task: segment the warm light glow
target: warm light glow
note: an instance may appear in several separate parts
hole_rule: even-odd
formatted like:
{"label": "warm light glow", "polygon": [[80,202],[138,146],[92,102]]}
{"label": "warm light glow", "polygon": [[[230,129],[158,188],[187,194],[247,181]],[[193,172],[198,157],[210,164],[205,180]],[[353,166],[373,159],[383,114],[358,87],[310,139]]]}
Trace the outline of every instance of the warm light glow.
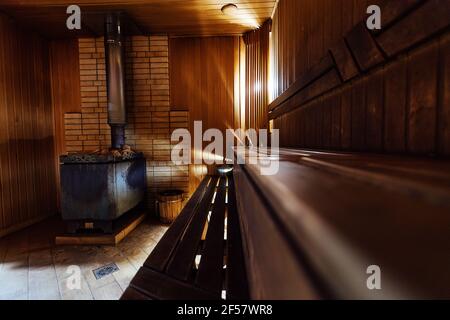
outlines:
{"label": "warm light glow", "polygon": [[230,17],[239,19],[240,23],[241,24],[245,26],[250,27],[254,29],[258,28],[261,25],[256,21],[255,16],[251,14],[241,10],[234,4],[230,3],[225,5],[221,8],[222,13]]}
{"label": "warm light glow", "polygon": [[[246,127],[245,118],[246,120],[246,66],[245,49],[243,44],[243,40],[241,40],[240,61],[240,116],[241,120],[240,127],[244,130]],[[237,137],[239,142],[243,144],[243,142]]]}
{"label": "warm light glow", "polygon": [[207,219],[208,223],[210,223],[211,215],[212,215],[212,211],[210,211],[209,210]]}
{"label": "warm light glow", "polygon": [[203,165],[194,165],[196,166],[192,166],[192,171],[195,176],[202,176],[206,175],[208,171],[207,170],[207,166]]}
{"label": "warm light glow", "polygon": [[195,269],[199,270],[198,269],[201,261],[201,255],[196,255],[195,260]]}
{"label": "warm light glow", "polygon": [[244,25],[253,29],[256,29],[260,27],[260,23],[256,20],[254,16],[248,13],[241,13],[238,15],[240,19],[242,25]]}
{"label": "warm light glow", "polygon": [[[220,166],[222,167],[218,167],[217,170],[220,174],[225,175],[232,171],[233,169],[233,167],[231,166]],[[231,158],[230,160],[232,160]]]}
{"label": "warm light glow", "polygon": [[[224,157],[222,155],[210,152],[208,152],[201,150],[194,150],[193,152],[195,157],[198,159],[202,159],[205,161],[215,162],[219,163],[224,161]],[[203,175],[203,171],[199,173]],[[204,168],[200,169],[203,170],[203,169]]]}
{"label": "warm light glow", "polygon": [[272,32],[270,32],[269,35],[269,45],[268,74],[268,99],[269,105],[272,101],[273,102],[275,94],[274,91],[274,54],[273,49],[274,51]]}
{"label": "warm light glow", "polygon": [[256,82],[254,86],[254,89],[255,93],[259,93],[261,91],[262,87],[260,82]]}

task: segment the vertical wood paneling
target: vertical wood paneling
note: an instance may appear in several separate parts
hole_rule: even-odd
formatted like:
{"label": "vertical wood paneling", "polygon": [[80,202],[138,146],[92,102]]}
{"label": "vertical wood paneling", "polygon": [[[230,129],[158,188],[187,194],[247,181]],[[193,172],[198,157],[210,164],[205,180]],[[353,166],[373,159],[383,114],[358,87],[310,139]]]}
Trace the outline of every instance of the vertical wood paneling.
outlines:
{"label": "vertical wood paneling", "polygon": [[245,63],[247,67],[246,80],[246,107],[247,111],[246,124],[246,128],[261,129],[268,129],[267,109],[268,103],[268,90],[269,42],[270,23],[266,22],[262,27],[254,31],[248,33],[244,35],[244,39],[246,46],[246,59]]}
{"label": "vertical wood paneling", "polygon": [[15,23],[5,16],[0,15],[0,115],[0,187],[1,191],[0,210],[0,235],[13,231],[39,219],[56,213],[54,152],[52,106],[51,99],[48,46],[47,42],[29,31],[22,31]]}
{"label": "vertical wood paneling", "polygon": [[[8,42],[5,46],[6,51],[5,64],[7,61],[6,71],[7,81],[4,85],[8,86],[7,91],[8,100],[7,101],[7,106],[9,109],[7,123],[9,134],[8,141],[10,145],[9,152],[9,174],[12,206],[15,212],[11,216],[10,224],[16,224],[20,223],[23,212],[23,207],[19,197],[20,193],[20,186],[18,156],[19,143],[18,138],[16,120],[19,120],[17,113],[22,96],[19,90],[19,78],[22,76],[19,72],[18,66],[25,62],[20,61],[17,43],[17,31],[13,29],[13,25],[7,25],[6,33],[10,30]],[[14,62],[18,62],[16,66]]]}
{"label": "vertical wood paneling", "polygon": [[50,43],[51,81],[52,79],[52,98],[54,111],[55,121],[56,153],[59,155],[65,153],[64,128],[64,113],[72,113],[81,112],[81,101],[80,88],[79,69],[78,39],[69,39],[67,40],[55,40]]}
{"label": "vertical wood paneling", "polygon": [[440,42],[440,62],[441,64],[439,68],[440,72],[439,81],[439,99],[438,124],[438,135],[439,139],[438,142],[439,152],[446,155],[450,155],[450,33],[441,37]]}
{"label": "vertical wood paneling", "polygon": [[[171,110],[189,110],[189,129],[192,134],[194,121],[203,121],[203,132],[210,128],[216,128],[223,131],[225,137],[225,129],[234,128],[235,121],[235,115],[240,113],[235,111],[235,60],[239,55],[235,53],[239,48],[238,44],[239,37],[204,37],[200,38],[170,38],[170,76]],[[190,191],[194,191],[203,177],[204,171],[200,170],[200,166],[192,165],[190,169]]]}
{"label": "vertical wood paneling", "polygon": [[[450,124],[448,77],[448,29],[443,28],[447,22],[442,18],[449,9],[444,5],[436,23],[425,26],[423,17],[432,17],[431,8],[438,8],[434,0],[420,7],[416,1],[398,2],[391,0],[281,0],[272,20],[272,50],[275,63],[275,100],[269,107],[271,111],[269,118],[274,119],[275,128],[280,129],[281,146],[373,152],[428,154],[449,155]],[[300,100],[325,81],[323,75],[317,75],[318,79],[309,78],[321,58],[327,55],[328,50],[334,59],[329,68],[339,70],[341,83],[335,83],[331,90],[324,89],[308,99]],[[368,32],[365,26],[366,8],[373,4],[380,5],[387,14],[386,27],[378,33]],[[405,32],[408,36],[398,48],[398,32]],[[387,42],[393,52],[402,52],[398,56],[382,51]]]}
{"label": "vertical wood paneling", "polygon": [[407,69],[406,58],[402,58],[401,60],[395,63],[389,64],[386,68],[384,90],[385,115],[384,120],[384,147],[386,152],[400,153],[406,151],[406,109],[407,75]]}
{"label": "vertical wood paneling", "polygon": [[383,147],[383,123],[384,111],[383,98],[384,94],[383,89],[383,82],[384,68],[376,70],[373,74],[369,75],[366,87],[366,132],[365,130],[366,138],[366,149],[369,151],[381,151]]}
{"label": "vertical wood paneling", "polygon": [[438,62],[438,45],[434,43],[412,54],[409,61],[408,70],[408,78],[409,84],[408,89],[408,151],[415,153],[432,153],[436,151],[436,122],[437,100],[437,84],[438,76],[437,72]]}
{"label": "vertical wood paneling", "polygon": [[329,149],[331,148],[332,144],[331,140],[332,138],[332,115],[333,99],[331,95],[327,95],[324,99],[322,108],[323,116],[323,144],[324,148]]}
{"label": "vertical wood paneling", "polygon": [[[0,42],[3,46],[0,46],[0,91],[0,105],[3,106],[0,118],[0,192],[0,202],[1,206],[0,225],[2,229],[9,224],[11,208],[10,195],[8,165],[9,149],[8,138],[9,134],[7,125],[8,111],[6,107],[7,103],[6,86],[6,66],[4,62],[6,58],[5,54],[6,52],[5,48],[8,40],[6,32],[0,32]],[[0,17],[0,30],[6,30],[5,26],[6,22],[4,17]]]}
{"label": "vertical wood paneling", "polygon": [[171,111],[188,110],[190,114],[190,121],[202,120],[204,129],[215,128],[223,130],[233,127],[234,121],[234,81],[235,37],[206,37],[202,38],[170,38],[170,74],[171,96]]}
{"label": "vertical wood paneling", "polygon": [[387,0],[376,0],[372,1],[362,0],[280,0],[273,18],[272,29],[272,36],[276,45],[274,49],[276,65],[274,69],[277,76],[274,82],[277,84],[275,89],[276,97],[286,90],[304,73],[318,62],[332,46],[366,16],[366,10],[368,5],[374,4],[383,5]]}
{"label": "vertical wood paneling", "polygon": [[331,133],[331,148],[334,149],[340,149],[341,141],[341,91],[338,91],[337,93],[332,96],[331,106],[332,112],[331,111],[332,115],[331,126],[332,124]]}
{"label": "vertical wood paneling", "polygon": [[356,80],[352,88],[351,126],[351,130],[352,134],[351,139],[351,146],[353,150],[363,151],[365,144],[365,135],[366,113],[365,104],[366,82],[367,78],[363,78]]}
{"label": "vertical wood paneling", "polygon": [[341,148],[345,150],[350,149],[351,145],[352,133],[352,89],[351,84],[344,87],[342,92],[341,103]]}
{"label": "vertical wood paneling", "polygon": [[50,43],[50,59],[51,81],[52,99],[54,122],[55,152],[56,156],[54,160],[56,169],[57,202],[59,210],[60,187],[59,162],[59,155],[66,153],[65,129],[64,124],[64,113],[72,113],[81,112],[81,100],[79,74],[79,68],[78,39],[70,39],[68,40],[55,40]]}

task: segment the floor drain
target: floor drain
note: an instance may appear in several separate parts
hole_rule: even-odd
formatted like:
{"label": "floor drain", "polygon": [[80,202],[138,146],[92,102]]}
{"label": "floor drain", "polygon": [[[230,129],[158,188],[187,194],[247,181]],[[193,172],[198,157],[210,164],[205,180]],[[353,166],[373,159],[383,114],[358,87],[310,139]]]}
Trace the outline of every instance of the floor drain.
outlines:
{"label": "floor drain", "polygon": [[97,280],[99,280],[119,270],[118,266],[114,263],[112,263],[101,267],[94,270],[93,271],[94,275]]}

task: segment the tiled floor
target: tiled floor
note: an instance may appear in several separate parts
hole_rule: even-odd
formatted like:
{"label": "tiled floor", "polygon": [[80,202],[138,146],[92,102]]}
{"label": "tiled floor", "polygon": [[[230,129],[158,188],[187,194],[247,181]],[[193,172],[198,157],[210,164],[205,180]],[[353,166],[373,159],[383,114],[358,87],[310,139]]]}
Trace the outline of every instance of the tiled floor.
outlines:
{"label": "tiled floor", "polygon": [[[62,230],[61,222],[57,218],[52,218],[19,232],[6,237],[0,240],[0,300],[11,299],[50,299],[54,300],[65,299],[87,299],[110,300],[119,299],[121,295],[139,268],[151,252],[168,227],[151,220],[146,220],[116,247],[108,246],[54,246],[54,235]],[[99,280],[95,278],[92,270],[111,263],[116,263],[120,270]],[[73,271],[69,266],[78,266],[81,273],[79,289],[70,289],[76,282]]]}

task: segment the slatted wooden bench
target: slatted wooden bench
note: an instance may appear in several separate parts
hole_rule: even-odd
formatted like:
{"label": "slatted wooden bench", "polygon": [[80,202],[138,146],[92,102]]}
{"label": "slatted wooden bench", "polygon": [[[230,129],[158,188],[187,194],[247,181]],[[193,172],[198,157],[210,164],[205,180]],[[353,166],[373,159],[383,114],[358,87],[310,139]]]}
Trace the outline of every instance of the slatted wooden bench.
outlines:
{"label": "slatted wooden bench", "polygon": [[167,231],[144,264],[140,269],[122,296],[122,300],[162,299],[215,300],[223,298],[234,300],[248,299],[248,289],[236,203],[233,176],[207,176],[201,183],[178,217]]}
{"label": "slatted wooden bench", "polygon": [[[450,231],[450,163],[448,159],[418,158],[367,154],[325,152],[307,150],[281,149],[279,157],[279,170],[276,175],[262,176],[260,164],[235,165],[232,177],[228,178],[228,204],[224,207],[226,180],[210,177],[202,183],[181,215],[173,224],[125,293],[124,299],[164,298],[171,299],[200,299],[219,298],[222,289],[227,290],[227,298],[243,298],[249,295],[251,299],[313,299],[330,298],[345,299],[450,298],[449,255]],[[380,266],[382,283],[380,291],[367,288],[368,266]],[[228,216],[228,240],[224,243],[222,234],[224,216]],[[202,235],[209,211],[212,213],[204,242]],[[203,255],[198,269],[193,266],[196,255]],[[227,269],[221,270],[223,256],[226,256]],[[216,187],[218,191],[210,210]]]}

